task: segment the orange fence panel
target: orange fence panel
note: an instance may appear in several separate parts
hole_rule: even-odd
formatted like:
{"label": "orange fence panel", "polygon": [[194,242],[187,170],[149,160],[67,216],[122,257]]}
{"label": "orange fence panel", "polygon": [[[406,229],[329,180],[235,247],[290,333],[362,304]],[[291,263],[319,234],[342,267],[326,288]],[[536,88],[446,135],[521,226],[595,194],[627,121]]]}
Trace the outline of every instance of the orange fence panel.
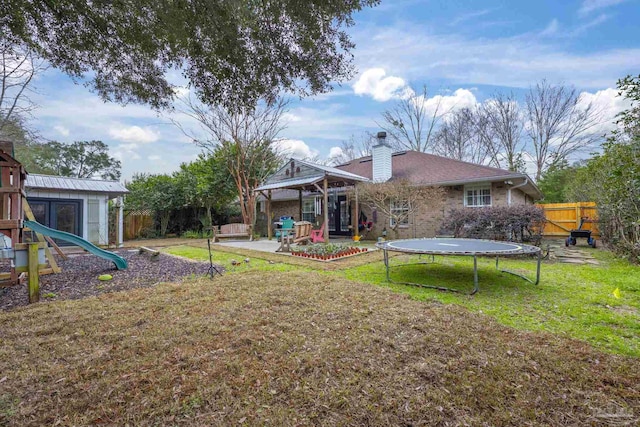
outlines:
{"label": "orange fence panel", "polygon": [[567,237],[572,229],[579,229],[581,218],[586,218],[581,229],[592,230],[593,237],[599,237],[599,233],[597,221],[597,207],[595,202],[575,202],[573,203],[565,203],[537,204],[537,206],[543,209],[547,220],[543,230],[543,237],[549,237],[560,236]]}

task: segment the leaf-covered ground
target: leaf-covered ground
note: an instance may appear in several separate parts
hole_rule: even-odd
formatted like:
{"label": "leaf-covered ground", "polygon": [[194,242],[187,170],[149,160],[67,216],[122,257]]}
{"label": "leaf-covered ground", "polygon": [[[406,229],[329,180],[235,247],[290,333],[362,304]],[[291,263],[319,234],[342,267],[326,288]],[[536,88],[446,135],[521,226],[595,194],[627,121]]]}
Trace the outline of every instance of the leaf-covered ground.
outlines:
{"label": "leaf-covered ground", "polygon": [[334,275],[310,272],[246,271],[215,278],[100,295],[81,300],[40,304],[0,313],[0,424],[12,426],[39,425],[332,425],[525,426],[536,425],[637,425],[640,420],[640,365],[637,359],[604,354],[585,343],[546,333],[523,332],[499,324],[491,318],[455,305],[416,301],[382,288],[352,282]]}

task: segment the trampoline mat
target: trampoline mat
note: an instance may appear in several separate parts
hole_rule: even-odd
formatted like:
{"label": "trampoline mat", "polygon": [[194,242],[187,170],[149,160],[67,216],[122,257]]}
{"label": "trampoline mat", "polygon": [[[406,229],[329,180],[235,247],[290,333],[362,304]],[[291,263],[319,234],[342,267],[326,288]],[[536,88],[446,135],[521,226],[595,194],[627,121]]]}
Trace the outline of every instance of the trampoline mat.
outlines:
{"label": "trampoline mat", "polygon": [[426,254],[474,255],[508,255],[529,254],[538,253],[541,249],[535,246],[506,242],[493,241],[489,240],[448,238],[426,238],[422,239],[408,239],[376,243],[376,246],[384,250],[403,252]]}

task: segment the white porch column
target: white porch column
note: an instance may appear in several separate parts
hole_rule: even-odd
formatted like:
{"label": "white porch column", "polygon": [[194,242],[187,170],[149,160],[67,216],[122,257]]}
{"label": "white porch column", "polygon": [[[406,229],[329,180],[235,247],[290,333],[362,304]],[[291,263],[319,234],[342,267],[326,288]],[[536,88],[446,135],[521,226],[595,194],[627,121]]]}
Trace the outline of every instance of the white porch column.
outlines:
{"label": "white porch column", "polygon": [[328,179],[326,175],[323,181],[324,211],[324,225],[325,227],[324,234],[327,244],[329,241],[329,221],[328,208],[329,210],[328,201]]}
{"label": "white porch column", "polygon": [[123,233],[124,223],[124,207],[123,209],[124,203],[123,196],[118,196],[117,201],[118,213],[118,217],[116,222],[118,227],[117,232],[117,247],[123,247],[123,239],[124,231]]}

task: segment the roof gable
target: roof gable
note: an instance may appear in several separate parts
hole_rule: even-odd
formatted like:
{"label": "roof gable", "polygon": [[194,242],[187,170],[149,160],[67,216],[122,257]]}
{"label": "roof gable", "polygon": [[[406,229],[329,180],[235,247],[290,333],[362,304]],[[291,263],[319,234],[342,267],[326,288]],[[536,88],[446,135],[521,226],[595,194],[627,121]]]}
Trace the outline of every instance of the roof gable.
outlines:
{"label": "roof gable", "polygon": [[267,179],[260,187],[255,190],[260,191],[281,188],[302,187],[314,184],[322,180],[326,177],[332,182],[338,182],[347,181],[351,182],[368,181],[367,178],[337,168],[326,166],[291,158],[276,172]]}

